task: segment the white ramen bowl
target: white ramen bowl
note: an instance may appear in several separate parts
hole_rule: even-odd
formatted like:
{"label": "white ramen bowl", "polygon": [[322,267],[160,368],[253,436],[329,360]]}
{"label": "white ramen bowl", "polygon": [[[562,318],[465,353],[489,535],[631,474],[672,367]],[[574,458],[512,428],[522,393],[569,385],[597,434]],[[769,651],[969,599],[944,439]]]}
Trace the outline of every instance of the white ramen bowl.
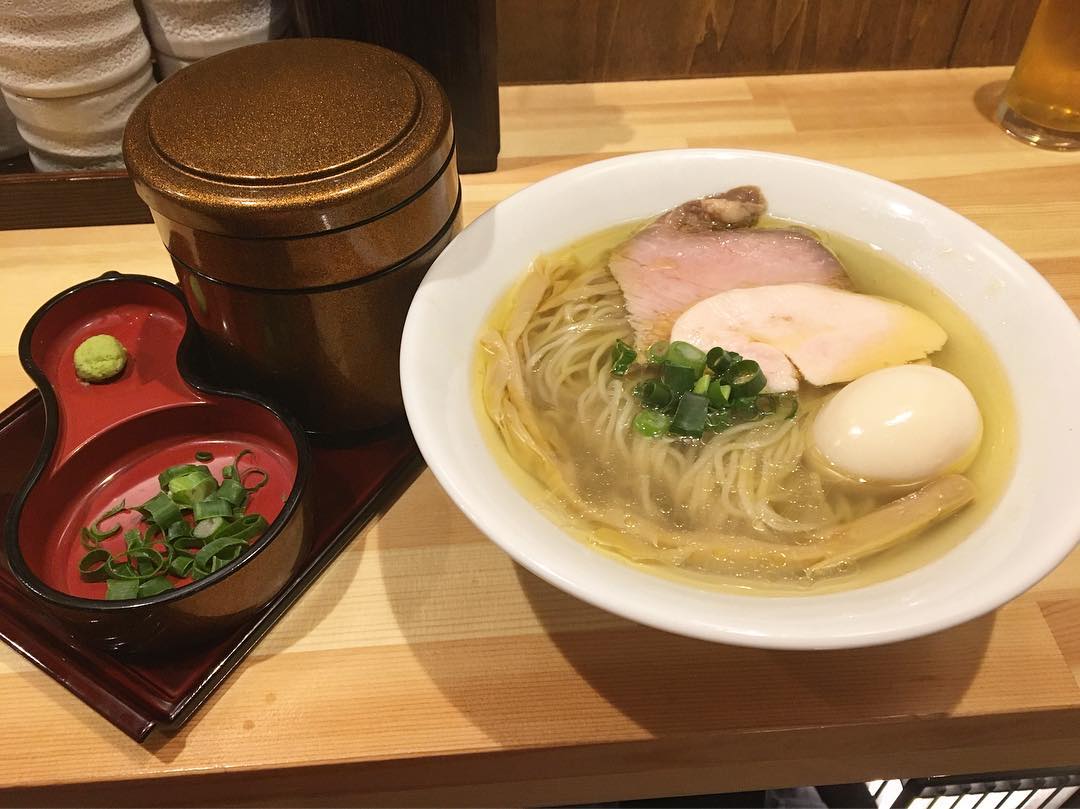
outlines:
{"label": "white ramen bowl", "polygon": [[[642,624],[710,641],[782,649],[842,648],[887,643],[939,631],[985,614],[1019,595],[1049,573],[1080,540],[1080,499],[1077,492],[1080,434],[1080,323],[1047,282],[1027,263],[983,229],[945,207],[905,188],[852,170],[793,156],[738,150],[677,150],[633,155],[592,163],[548,178],[499,203],[464,230],[438,258],[416,294],[404,330],[400,369],[407,413],[419,447],[438,481],[475,525],[528,570],[578,598]],[[471,391],[477,337],[493,306],[524,273],[534,257],[606,227],[659,213],[686,200],[747,183],[762,187],[772,212],[878,246],[934,284],[957,303],[979,327],[1003,363],[1017,403],[1017,451],[1015,471],[995,508],[971,535],[936,561],[888,581],[842,592],[781,597],[721,593],[663,578],[597,551],[567,534],[532,504],[507,477],[481,433]]]}

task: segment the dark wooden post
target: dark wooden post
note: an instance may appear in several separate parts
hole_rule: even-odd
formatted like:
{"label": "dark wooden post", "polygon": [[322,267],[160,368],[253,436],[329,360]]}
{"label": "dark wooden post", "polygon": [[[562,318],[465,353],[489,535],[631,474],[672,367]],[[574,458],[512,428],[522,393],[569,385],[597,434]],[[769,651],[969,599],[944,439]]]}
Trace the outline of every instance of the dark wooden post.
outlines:
{"label": "dark wooden post", "polygon": [[433,73],[446,90],[452,105],[457,142],[458,165],[461,172],[494,171],[499,148],[499,121],[495,0],[294,0],[296,31],[303,36],[328,36],[354,39],[381,45],[409,56]]}

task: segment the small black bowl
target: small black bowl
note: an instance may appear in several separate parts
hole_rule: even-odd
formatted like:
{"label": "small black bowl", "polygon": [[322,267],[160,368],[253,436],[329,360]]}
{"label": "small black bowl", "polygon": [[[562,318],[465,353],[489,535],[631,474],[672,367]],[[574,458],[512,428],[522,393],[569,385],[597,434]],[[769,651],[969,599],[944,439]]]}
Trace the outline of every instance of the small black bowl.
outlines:
{"label": "small black bowl", "polygon": [[[306,435],[293,418],[260,396],[210,385],[195,370],[201,350],[193,318],[176,286],[152,277],[112,274],[71,287],[50,300],[27,322],[19,346],[21,362],[40,390],[46,413],[45,439],[35,463],[10,508],[5,529],[5,553],[14,576],[42,608],[57,616],[81,639],[112,650],[135,654],[162,654],[214,641],[270,601],[294,574],[307,549],[309,516],[306,504],[311,457]],[[104,584],[83,582],[76,566],[83,553],[81,529],[122,498],[131,506],[145,501],[158,490],[156,474],[170,465],[193,462],[195,450],[211,450],[216,473],[243,448],[254,449],[253,460],[270,473],[267,485],[252,496],[250,509],[266,516],[270,526],[238,560],[205,578],[147,598],[104,601]],[[73,351],[87,336],[110,333],[126,347],[130,360],[121,374],[107,383],[88,384],[76,378]]]}

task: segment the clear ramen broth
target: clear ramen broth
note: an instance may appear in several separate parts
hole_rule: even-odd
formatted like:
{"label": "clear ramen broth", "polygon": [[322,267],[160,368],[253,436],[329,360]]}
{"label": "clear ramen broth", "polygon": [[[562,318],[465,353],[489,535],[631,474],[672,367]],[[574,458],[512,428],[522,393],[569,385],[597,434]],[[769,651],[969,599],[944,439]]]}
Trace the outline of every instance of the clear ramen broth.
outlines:
{"label": "clear ramen broth", "polygon": [[[832,232],[811,231],[841,262],[854,292],[895,300],[931,317],[948,334],[944,347],[930,356],[929,363],[958,377],[971,392],[982,418],[982,438],[973,461],[962,472],[976,492],[970,504],[878,552],[847,560],[841,541],[846,525],[876,526],[865,520],[912,490],[836,482],[809,461],[813,419],[843,384],[815,386],[800,382],[795,416],[768,415],[695,440],[677,436],[646,437],[629,426],[641,406],[633,394],[634,374],[622,379],[611,374],[612,344],[633,337],[623,292],[607,265],[612,251],[648,223],[635,221],[598,232],[536,260],[523,279],[501,299],[487,320],[478,348],[472,384],[478,419],[493,451],[516,486],[560,527],[595,549],[663,576],[707,587],[756,594],[815,594],[863,586],[908,572],[940,556],[967,536],[993,508],[1012,470],[1015,448],[1013,405],[1005,373],[980,332],[944,294],[881,251]],[[795,223],[764,216],[756,228],[791,228]],[[833,548],[825,562],[818,560],[825,547]]]}

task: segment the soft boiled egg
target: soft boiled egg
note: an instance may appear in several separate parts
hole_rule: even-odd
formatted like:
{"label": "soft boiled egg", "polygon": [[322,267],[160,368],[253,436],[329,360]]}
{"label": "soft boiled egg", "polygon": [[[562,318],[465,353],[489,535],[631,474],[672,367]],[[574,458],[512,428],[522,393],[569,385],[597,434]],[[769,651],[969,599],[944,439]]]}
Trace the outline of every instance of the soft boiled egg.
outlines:
{"label": "soft boiled egg", "polygon": [[962,381],[947,371],[928,365],[904,365],[871,372],[848,384],[823,406],[813,422],[811,436],[817,460],[839,476],[854,482],[903,487],[912,486],[945,474],[963,471],[975,457],[982,437],[982,418],[974,397]]}

